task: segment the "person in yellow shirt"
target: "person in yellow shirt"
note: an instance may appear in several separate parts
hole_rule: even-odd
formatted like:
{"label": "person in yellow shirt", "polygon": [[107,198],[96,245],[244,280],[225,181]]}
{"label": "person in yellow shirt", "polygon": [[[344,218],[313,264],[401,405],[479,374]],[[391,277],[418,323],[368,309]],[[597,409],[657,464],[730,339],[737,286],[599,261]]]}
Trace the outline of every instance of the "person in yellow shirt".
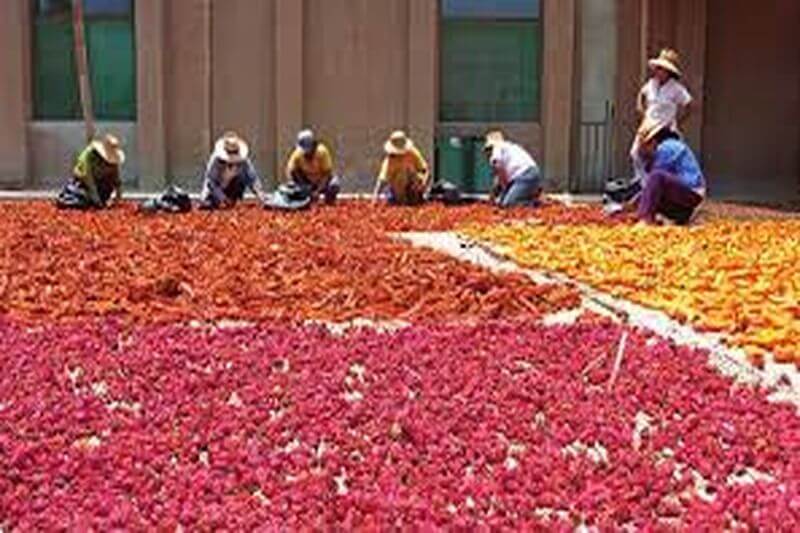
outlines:
{"label": "person in yellow shirt", "polygon": [[428,165],[424,158],[414,144],[403,131],[394,131],[384,146],[386,156],[382,163],[374,191],[374,202],[377,203],[384,189],[388,189],[387,198],[389,204],[396,205],[417,205],[423,202],[425,193],[430,184],[430,174]]}
{"label": "person in yellow shirt", "polygon": [[56,203],[59,207],[79,209],[104,208],[108,206],[113,193],[117,202],[122,200],[121,168],[125,160],[125,154],[121,147],[121,142],[115,135],[107,134],[100,139],[95,139],[83,150],[77,158],[72,174],[71,180],[67,183],[59,194]]}
{"label": "person in yellow shirt", "polygon": [[308,193],[313,202],[321,195],[324,197],[325,203],[329,205],[334,203],[340,191],[340,181],[338,176],[334,175],[333,168],[333,161],[330,151],[327,146],[316,138],[313,131],[307,129],[300,132],[297,139],[297,144],[290,156],[286,168],[286,180]]}

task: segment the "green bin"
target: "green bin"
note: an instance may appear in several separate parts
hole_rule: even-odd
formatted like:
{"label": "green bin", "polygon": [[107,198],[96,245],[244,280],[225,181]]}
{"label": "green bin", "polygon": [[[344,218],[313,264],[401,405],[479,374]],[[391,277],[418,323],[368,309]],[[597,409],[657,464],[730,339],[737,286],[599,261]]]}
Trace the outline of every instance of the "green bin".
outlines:
{"label": "green bin", "polygon": [[469,136],[438,137],[436,144],[436,176],[438,180],[452,183],[458,186],[461,191],[467,193],[485,193],[490,190],[492,182],[492,175],[490,167],[482,152],[483,146],[483,140],[477,137]]}

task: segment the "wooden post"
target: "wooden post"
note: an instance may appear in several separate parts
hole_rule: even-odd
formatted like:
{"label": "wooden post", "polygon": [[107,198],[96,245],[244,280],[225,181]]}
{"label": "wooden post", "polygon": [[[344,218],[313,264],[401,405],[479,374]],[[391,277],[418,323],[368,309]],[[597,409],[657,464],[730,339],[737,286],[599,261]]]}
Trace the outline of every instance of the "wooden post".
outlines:
{"label": "wooden post", "polygon": [[72,15],[74,46],[76,65],[76,69],[79,81],[79,85],[81,104],[85,128],[85,133],[87,142],[91,141],[95,135],[95,127],[93,111],[93,105],[87,53],[85,39],[83,9],[83,0],[72,0]]}

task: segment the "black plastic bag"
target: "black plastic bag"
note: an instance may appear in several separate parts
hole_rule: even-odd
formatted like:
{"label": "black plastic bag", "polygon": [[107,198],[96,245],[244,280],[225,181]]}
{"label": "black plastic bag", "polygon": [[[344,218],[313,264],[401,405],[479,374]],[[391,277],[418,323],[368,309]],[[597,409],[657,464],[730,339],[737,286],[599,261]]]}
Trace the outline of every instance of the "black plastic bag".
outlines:
{"label": "black plastic bag", "polygon": [[312,204],[312,198],[310,192],[305,188],[291,183],[280,185],[276,191],[268,195],[264,201],[264,208],[269,210],[296,211],[307,209]]}
{"label": "black plastic bag", "polygon": [[70,209],[87,210],[94,207],[85,189],[78,183],[74,180],[71,180],[62,188],[57,197],[55,202],[57,207],[63,209]]}
{"label": "black plastic bag", "polygon": [[140,207],[141,211],[149,213],[161,212],[168,213],[184,213],[191,210],[191,200],[189,195],[179,187],[171,185],[158,197],[145,201]]}

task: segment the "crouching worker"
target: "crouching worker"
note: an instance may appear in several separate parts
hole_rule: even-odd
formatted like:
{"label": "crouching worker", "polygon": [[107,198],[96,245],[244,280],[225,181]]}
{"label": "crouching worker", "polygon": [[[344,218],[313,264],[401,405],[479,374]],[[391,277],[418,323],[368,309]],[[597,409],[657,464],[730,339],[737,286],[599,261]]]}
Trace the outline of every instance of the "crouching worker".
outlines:
{"label": "crouching worker", "polygon": [[119,139],[113,135],[107,134],[100,140],[94,140],[80,153],[75,164],[72,177],[60,192],[55,203],[60,207],[76,209],[105,208],[114,192],[118,203],[122,197],[120,171],[125,158]]}
{"label": "crouching worker", "polygon": [[658,214],[677,224],[688,224],[696,210],[705,198],[706,192],[706,183],[698,162],[690,148],[671,127],[670,123],[662,118],[652,117],[645,120],[638,133],[639,150],[647,172],[644,188],[639,199],[637,214],[638,219],[645,223],[655,223]]}
{"label": "crouching worker", "polygon": [[249,147],[235,132],[227,132],[215,143],[215,147],[208,161],[204,176],[200,205],[200,209],[215,209],[223,207],[230,207],[243,198],[246,190],[250,189],[260,201],[264,201],[265,196],[260,179],[249,157]]}
{"label": "crouching worker", "polygon": [[539,204],[542,191],[540,172],[536,163],[530,154],[523,148],[517,144],[506,140],[501,132],[494,131],[487,134],[484,149],[485,153],[489,160],[495,179],[492,195],[493,200],[499,207],[506,208],[516,206],[535,206]]}
{"label": "crouching worker", "polygon": [[326,204],[334,204],[340,189],[340,182],[338,177],[333,174],[333,163],[330,151],[324,144],[316,139],[314,133],[310,130],[305,130],[298,133],[297,144],[289,158],[286,169],[286,177],[287,181],[303,191],[307,192],[313,203],[321,194]]}
{"label": "crouching worker", "polygon": [[385,157],[382,163],[374,191],[374,203],[378,202],[384,189],[387,189],[387,200],[390,205],[420,205],[424,200],[425,194],[430,184],[430,174],[428,164],[414,144],[403,131],[394,131],[384,146]]}

